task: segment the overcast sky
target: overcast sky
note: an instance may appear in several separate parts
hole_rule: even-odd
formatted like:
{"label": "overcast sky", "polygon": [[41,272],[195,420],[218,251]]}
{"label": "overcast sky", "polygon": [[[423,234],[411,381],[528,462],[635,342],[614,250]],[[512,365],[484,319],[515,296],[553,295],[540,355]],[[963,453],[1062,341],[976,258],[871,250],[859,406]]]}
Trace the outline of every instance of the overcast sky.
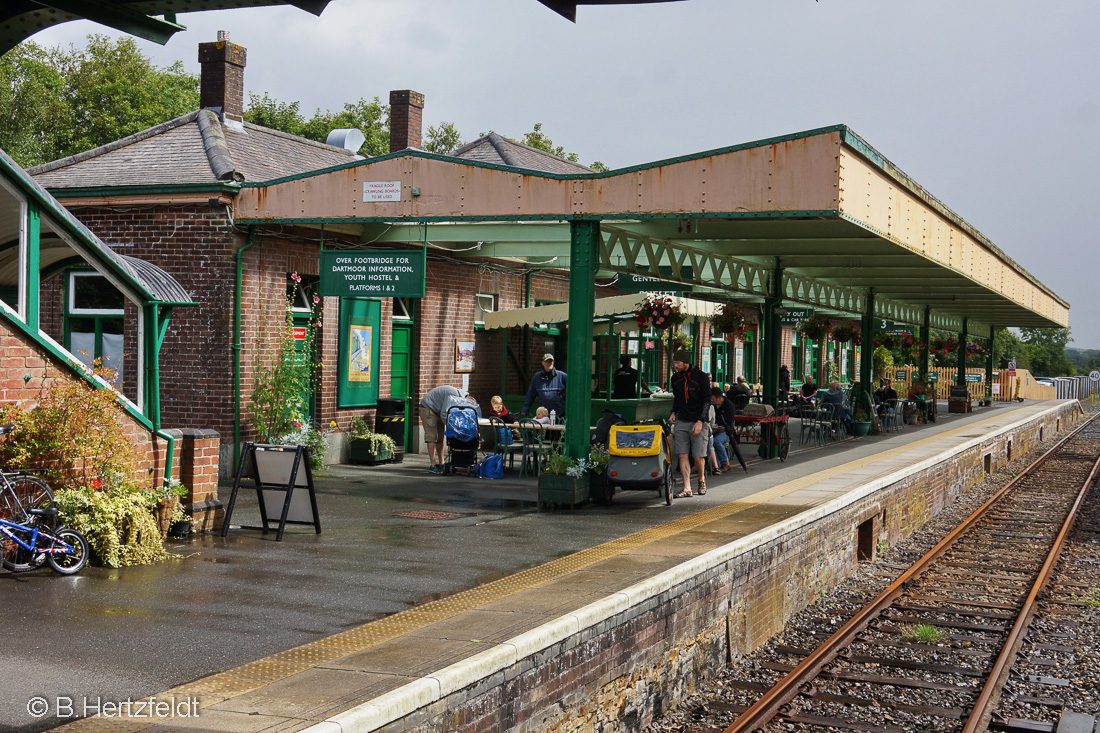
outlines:
{"label": "overcast sky", "polygon": [[[468,141],[489,129],[517,138],[541,121],[544,133],[589,164],[596,159],[614,168],[841,123],[847,125],[1069,303],[1075,347],[1100,349],[1100,307],[1097,303],[1097,176],[1100,169],[1099,1],[1090,0],[1038,3],[1033,0],[925,0],[901,3],[877,0],[689,0],[665,4],[579,8],[575,26],[533,0],[334,0],[320,18],[290,7],[181,14],[177,20],[188,27],[163,47],[138,40],[143,50],[162,66],[178,58],[197,74],[197,43],[214,40],[218,29],[230,30],[232,41],[248,48],[245,89],[300,103],[306,113],[376,96],[387,102],[389,90],[410,88],[426,94],[425,125],[453,121]],[[40,44],[84,44],[84,35],[105,29],[84,22],[64,24],[33,37]]]}

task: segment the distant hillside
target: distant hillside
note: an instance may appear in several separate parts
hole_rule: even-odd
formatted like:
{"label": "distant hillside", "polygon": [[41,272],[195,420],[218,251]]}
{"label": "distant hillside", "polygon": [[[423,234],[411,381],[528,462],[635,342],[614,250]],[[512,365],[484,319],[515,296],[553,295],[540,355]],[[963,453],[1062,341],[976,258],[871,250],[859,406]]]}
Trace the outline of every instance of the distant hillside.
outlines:
{"label": "distant hillside", "polygon": [[1100,369],[1100,349],[1086,349],[1066,348],[1065,353],[1066,359],[1074,366],[1076,373],[1086,373],[1091,370],[1096,369]]}

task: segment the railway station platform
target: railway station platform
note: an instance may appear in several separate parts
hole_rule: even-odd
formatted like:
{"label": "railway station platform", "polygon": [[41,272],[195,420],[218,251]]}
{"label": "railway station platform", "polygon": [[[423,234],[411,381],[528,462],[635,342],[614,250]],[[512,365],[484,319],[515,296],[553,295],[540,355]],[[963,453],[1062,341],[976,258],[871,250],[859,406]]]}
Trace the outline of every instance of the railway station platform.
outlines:
{"label": "railway station platform", "polygon": [[[842,581],[860,561],[910,533],[990,471],[1078,422],[1081,410],[1075,400],[998,404],[964,415],[942,412],[938,423],[793,452],[788,462],[753,460],[748,475],[737,471],[710,480],[710,492],[665,506],[654,491],[617,493],[613,506],[537,512],[533,479],[485,480],[430,476],[419,457],[379,468],[336,467],[318,482],[323,534],[289,529],[282,543],[254,531],[233,529],[226,540],[210,537],[191,540],[167,599],[128,598],[130,606],[178,601],[190,618],[199,664],[162,673],[150,670],[118,694],[201,701],[197,717],[121,721],[89,718],[65,725],[62,730],[345,731],[638,730],[689,691],[697,678],[780,631],[786,619]],[[115,644],[111,665],[127,664],[128,649]],[[184,684],[149,685],[173,677]],[[247,495],[237,512],[248,512]]]}

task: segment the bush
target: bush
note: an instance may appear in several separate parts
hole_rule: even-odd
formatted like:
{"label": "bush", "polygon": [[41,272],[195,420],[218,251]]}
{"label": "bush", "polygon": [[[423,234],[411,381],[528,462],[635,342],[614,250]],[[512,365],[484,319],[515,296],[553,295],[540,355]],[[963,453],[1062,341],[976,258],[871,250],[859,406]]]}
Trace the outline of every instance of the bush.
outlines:
{"label": "bush", "polygon": [[96,388],[74,380],[56,379],[39,393],[38,405],[27,411],[12,403],[0,407],[0,421],[14,424],[15,428],[7,440],[0,443],[0,461],[14,468],[43,469],[44,478],[56,489],[89,486],[91,481],[110,474],[134,477],[139,464],[137,450],[125,432],[128,419],[119,404],[117,394],[110,388]]}
{"label": "bush", "polygon": [[82,487],[60,491],[55,494],[55,502],[66,526],[85,534],[95,555],[102,563],[112,567],[153,563],[174,556],[163,548],[161,534],[152,513],[151,499],[155,496],[129,482],[105,489]]}

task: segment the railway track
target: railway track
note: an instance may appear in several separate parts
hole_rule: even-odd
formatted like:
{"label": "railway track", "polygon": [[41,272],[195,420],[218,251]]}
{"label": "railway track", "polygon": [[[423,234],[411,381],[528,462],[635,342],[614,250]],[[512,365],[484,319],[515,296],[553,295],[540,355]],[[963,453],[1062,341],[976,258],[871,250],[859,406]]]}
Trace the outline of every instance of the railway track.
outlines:
{"label": "railway track", "polygon": [[[738,717],[722,733],[745,733],[756,730],[859,731],[890,733],[897,731],[1058,731],[1059,719],[1072,713],[1063,709],[1057,689],[1072,682],[1048,673],[1074,654],[1073,633],[1095,633],[1095,628],[1080,629],[1075,617],[1083,609],[1098,603],[1096,568],[1051,579],[1079,511],[1100,469],[1100,419],[1097,415],[1037,459],[834,632],[828,633],[819,626],[784,635],[795,643],[775,646],[771,659],[760,664],[764,675],[779,680],[772,686],[749,680],[729,680],[728,700],[714,700],[708,705]],[[1065,729],[1092,731],[1096,721],[1084,715]],[[1009,685],[1011,704],[999,712],[1000,691]],[[694,733],[716,733],[723,728],[710,724],[686,729]],[[1028,630],[1041,607],[1042,617]],[[745,709],[745,699],[756,700]]]}

